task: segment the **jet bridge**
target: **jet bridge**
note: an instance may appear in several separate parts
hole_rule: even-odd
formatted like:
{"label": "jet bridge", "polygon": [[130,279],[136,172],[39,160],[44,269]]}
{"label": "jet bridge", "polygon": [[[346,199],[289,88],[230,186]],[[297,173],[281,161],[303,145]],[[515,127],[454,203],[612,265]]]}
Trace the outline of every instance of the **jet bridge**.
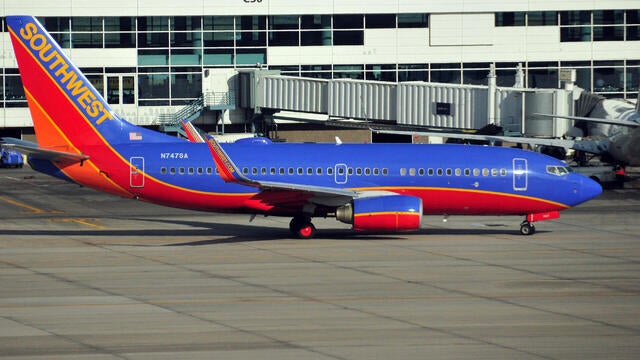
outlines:
{"label": "jet bridge", "polygon": [[[405,127],[430,127],[460,129],[479,129],[489,124],[502,126],[506,132],[548,137],[560,137],[570,128],[570,121],[550,119],[534,115],[538,113],[550,113],[564,115],[573,115],[573,91],[560,89],[546,89],[508,88],[495,86],[495,78],[489,77],[489,86],[485,86],[416,82],[406,82],[396,83],[347,79],[324,79],[283,76],[278,71],[258,69],[237,70],[227,83],[227,88],[236,88],[238,111],[242,111],[246,122],[248,113],[278,119],[283,112],[294,113],[293,117],[302,121],[317,121],[356,120]],[[203,93],[219,90],[208,86],[216,84],[203,81]],[[209,75],[217,69],[206,69]]]}

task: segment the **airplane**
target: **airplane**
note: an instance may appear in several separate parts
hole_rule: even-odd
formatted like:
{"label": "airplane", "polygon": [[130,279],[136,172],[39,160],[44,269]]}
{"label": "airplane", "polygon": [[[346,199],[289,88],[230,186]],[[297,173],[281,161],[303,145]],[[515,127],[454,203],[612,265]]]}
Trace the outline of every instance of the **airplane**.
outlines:
{"label": "airplane", "polygon": [[[640,113],[637,104],[635,109],[628,103],[620,99],[603,99],[592,112],[593,117],[585,117],[535,113],[534,115],[545,117],[566,119],[580,122],[585,126],[589,136],[584,138],[585,130],[575,127],[568,131],[568,135],[577,139],[555,139],[482,134],[481,128],[477,133],[454,132],[443,130],[419,130],[411,131],[370,128],[373,133],[384,133],[397,135],[446,137],[452,139],[492,142],[509,142],[523,144],[550,149],[571,149],[600,156],[602,160],[617,166],[640,166]],[[610,111],[618,115],[614,118],[605,118]],[[561,154],[564,157],[566,151]]]}
{"label": "airplane", "polygon": [[589,117],[567,116],[548,114],[537,114],[546,117],[570,119],[582,124],[585,129],[575,128],[580,133],[587,133],[588,137],[581,140],[575,140],[575,145],[571,148],[602,156],[606,161],[623,166],[640,166],[640,94],[635,106],[622,99],[602,99],[590,113]]}
{"label": "airplane", "polygon": [[352,226],[355,231],[382,232],[414,231],[421,228],[423,215],[510,215],[525,216],[519,232],[527,236],[535,232],[534,222],[559,218],[559,212],[594,198],[602,192],[600,185],[587,177],[574,173],[562,161],[534,152],[516,149],[465,145],[308,143],[273,143],[264,137],[249,138],[222,145],[213,138],[188,141],[134,125],[116,114],[102,96],[71,61],[34,16],[7,16],[6,20],[37,137],[37,145],[24,142],[4,144],[26,153],[31,167],[37,171],[104,192],[142,201],[173,207],[205,211],[292,217],[288,229],[299,238],[311,238],[317,233],[311,217],[333,217]]}

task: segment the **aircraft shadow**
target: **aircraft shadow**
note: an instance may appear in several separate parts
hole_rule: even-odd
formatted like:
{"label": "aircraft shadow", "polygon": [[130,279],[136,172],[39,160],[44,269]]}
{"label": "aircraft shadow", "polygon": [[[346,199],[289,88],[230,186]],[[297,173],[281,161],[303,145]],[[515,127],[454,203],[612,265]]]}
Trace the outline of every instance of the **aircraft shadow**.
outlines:
{"label": "aircraft shadow", "polygon": [[[147,239],[155,237],[183,239],[191,237],[221,237],[219,238],[182,242],[147,244],[143,241],[137,242],[122,242],[106,244],[111,246],[154,247],[164,246],[170,247],[219,245],[226,244],[298,239],[289,232],[287,228],[255,225],[235,224],[185,220],[133,219],[127,219],[144,222],[181,225],[190,229],[155,229],[151,228],[137,229],[121,229],[117,230],[107,229],[45,230],[30,229],[18,230],[0,230],[0,235],[25,236],[89,236],[99,238],[112,238],[117,241],[117,238],[136,238]],[[510,228],[471,228],[459,229],[431,228],[427,227],[414,232],[400,233],[360,233],[347,229],[323,229],[318,232],[316,238],[302,241],[345,240],[372,241],[406,240],[410,237],[421,236],[429,237],[438,236],[480,236],[519,235],[519,230]]]}

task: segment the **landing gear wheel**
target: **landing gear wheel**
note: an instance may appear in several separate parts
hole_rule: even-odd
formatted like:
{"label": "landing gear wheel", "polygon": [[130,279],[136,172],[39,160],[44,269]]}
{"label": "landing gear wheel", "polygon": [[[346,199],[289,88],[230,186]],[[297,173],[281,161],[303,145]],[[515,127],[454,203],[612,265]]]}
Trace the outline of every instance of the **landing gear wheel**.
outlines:
{"label": "landing gear wheel", "polygon": [[291,221],[289,225],[290,231],[300,239],[308,239],[313,238],[316,232],[315,226],[311,223],[311,219],[309,217],[301,216],[295,216]]}
{"label": "landing gear wheel", "polygon": [[316,232],[316,228],[315,227],[312,223],[308,223],[301,228],[297,231],[297,236],[301,239],[309,239],[313,238]]}
{"label": "landing gear wheel", "polygon": [[520,229],[520,233],[523,235],[532,235],[534,234],[536,230],[534,225],[528,222],[524,222],[523,224],[522,222]]}

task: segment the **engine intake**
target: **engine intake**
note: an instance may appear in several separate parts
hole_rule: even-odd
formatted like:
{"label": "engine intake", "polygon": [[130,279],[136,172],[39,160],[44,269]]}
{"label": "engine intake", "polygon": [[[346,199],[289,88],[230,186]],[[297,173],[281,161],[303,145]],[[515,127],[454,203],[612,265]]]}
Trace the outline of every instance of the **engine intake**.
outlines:
{"label": "engine intake", "polygon": [[361,231],[410,231],[419,229],[421,224],[422,214],[422,200],[416,197],[401,195],[384,196],[355,199],[349,204],[337,208],[336,213],[336,219],[345,223],[352,224],[354,230]]}

